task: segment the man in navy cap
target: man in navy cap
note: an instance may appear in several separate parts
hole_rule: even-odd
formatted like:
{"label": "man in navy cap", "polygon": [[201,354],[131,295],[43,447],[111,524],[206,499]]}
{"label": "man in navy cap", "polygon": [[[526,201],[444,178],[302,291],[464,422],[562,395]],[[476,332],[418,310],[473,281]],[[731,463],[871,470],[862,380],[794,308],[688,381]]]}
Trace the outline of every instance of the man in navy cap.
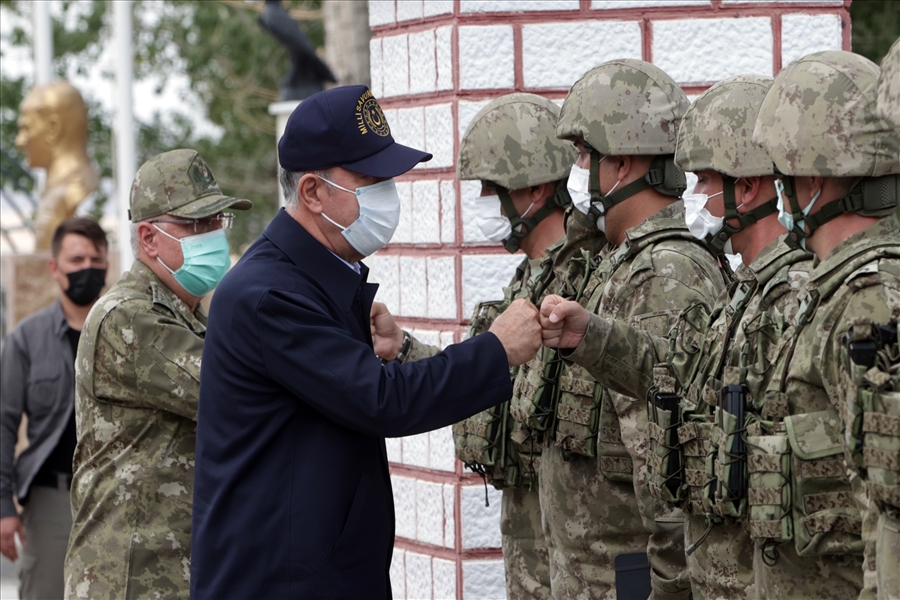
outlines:
{"label": "man in navy cap", "polygon": [[496,320],[488,333],[452,346],[433,358],[402,364],[409,338],[389,319],[369,319],[377,285],[367,283],[368,268],[359,261],[388,243],[399,220],[399,201],[392,178],[431,158],[429,154],[395,143],[380,105],[365,86],[347,86],[321,92],[305,100],[292,114],[278,148],[286,206],[220,284],[212,303],[204,348],[197,436],[191,592],[193,598],[391,598],[389,573],[394,533],[393,503],[384,437],[404,436],[443,427],[510,398],[512,392],[508,369],[535,356],[541,335],[535,307],[521,300]]}

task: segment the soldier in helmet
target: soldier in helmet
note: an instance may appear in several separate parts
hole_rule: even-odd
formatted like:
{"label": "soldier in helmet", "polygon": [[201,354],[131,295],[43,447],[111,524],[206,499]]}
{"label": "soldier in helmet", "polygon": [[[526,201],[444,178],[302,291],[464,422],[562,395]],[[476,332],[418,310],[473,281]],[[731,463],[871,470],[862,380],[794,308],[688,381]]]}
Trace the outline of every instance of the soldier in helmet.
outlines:
{"label": "soldier in helmet", "polygon": [[223,195],[208,166],[195,150],[179,149],[150,158],[137,172],[131,191],[129,216],[132,222],[132,243],[136,259],[130,270],[95,305],[85,321],[76,358],[75,405],[78,434],[71,493],[73,524],[65,567],[66,598],[133,598],[153,596],[188,599],[191,550],[191,520],[200,366],[208,318],[200,300],[216,286],[231,265],[225,232],[234,218],[226,209],[248,210],[252,202]]}
{"label": "soldier in helmet", "polygon": [[[598,249],[606,243],[602,234],[565,240],[564,210],[571,205],[565,181],[577,154],[572,145],[555,138],[559,109],[553,102],[535,94],[515,93],[492,100],[473,118],[460,143],[457,179],[481,182],[481,196],[475,200],[477,222],[487,240],[503,245],[509,252],[523,251],[526,255],[500,300],[479,302],[470,322],[469,338],[487,331],[494,319],[516,299],[524,298],[538,305],[545,295],[558,292],[560,283],[554,268],[580,249]],[[542,530],[537,478],[543,439],[541,430],[532,429],[507,402],[453,425],[457,457],[502,492],[501,529],[508,598],[512,599],[551,598],[548,554]],[[424,345],[412,338],[407,360],[414,360],[438,353],[439,348]],[[518,390],[525,384],[517,379],[518,367],[510,371]],[[528,397],[529,403],[537,394],[537,389]]]}
{"label": "soldier in helmet", "polygon": [[874,584],[874,548],[869,539],[873,519],[861,481],[855,472],[848,475],[847,465],[865,466],[865,460],[879,461],[879,453],[855,456],[843,453],[844,426],[855,426],[842,385],[841,357],[851,320],[863,314],[874,323],[887,323],[898,309],[900,282],[900,225],[894,212],[900,168],[900,132],[875,114],[878,67],[869,60],[849,52],[830,51],[812,54],[796,61],[779,73],[761,106],[752,138],[767,150],[781,176],[777,184],[779,220],[788,231],[787,244],[810,249],[816,256],[816,264],[798,295],[800,306],[794,323],[780,339],[772,354],[779,357],[764,396],[757,426],[749,426],[746,439],[749,471],[749,532],[755,543],[754,562],[759,593],[763,598],[850,598],[861,594],[870,598]]}
{"label": "soldier in helmet", "polygon": [[[701,304],[685,308],[668,335],[656,336],[604,315],[592,316],[590,327],[608,340],[589,370],[604,384],[643,399],[652,390],[650,412],[651,461],[648,484],[657,499],[682,506],[687,514],[684,537],[694,599],[754,597],[753,543],[739,522],[746,517],[746,502],[737,498],[726,485],[732,464],[727,443],[717,448],[719,437],[727,435],[715,413],[723,390],[734,391],[743,403],[762,397],[771,369],[768,351],[796,310],[795,292],[809,270],[812,255],[783,244],[784,230],[777,221],[774,165],[763,149],[752,142],[751,136],[759,107],[773,80],[761,76],[745,75],[729,78],[711,87],[688,109],[680,125],[675,156],[676,165],[698,175],[692,200],[703,209],[687,224],[692,234],[705,242],[714,255],[739,252],[745,262],[734,274],[734,284],[719,296],[710,314]],[[680,396],[674,415],[664,404]],[[567,318],[551,325],[555,329],[572,325]],[[558,306],[557,317],[568,307]]]}
{"label": "soldier in helmet", "polygon": [[[557,135],[573,142],[580,152],[567,184],[576,210],[588,226],[604,231],[610,242],[601,262],[590,261],[583,269],[568,269],[573,278],[563,296],[550,296],[542,303],[545,309],[565,300],[587,318],[589,313],[606,315],[657,336],[664,336],[684,308],[699,304],[709,313],[726,280],[716,257],[687,230],[681,196],[685,189],[684,173],[674,164],[677,127],[689,104],[683,92],[667,74],[645,61],[625,59],[607,62],[589,71],[570,90],[561,112]],[[541,505],[549,537],[554,598],[640,597],[651,590],[655,598],[687,598],[690,594],[683,548],[683,513],[652,498],[647,487],[648,419],[645,400],[622,389],[610,389],[598,383],[584,367],[603,351],[602,338],[589,334],[555,351],[569,361],[558,373],[546,373],[558,382],[557,402],[548,444],[542,455],[540,478]],[[640,580],[641,566],[650,576]]]}

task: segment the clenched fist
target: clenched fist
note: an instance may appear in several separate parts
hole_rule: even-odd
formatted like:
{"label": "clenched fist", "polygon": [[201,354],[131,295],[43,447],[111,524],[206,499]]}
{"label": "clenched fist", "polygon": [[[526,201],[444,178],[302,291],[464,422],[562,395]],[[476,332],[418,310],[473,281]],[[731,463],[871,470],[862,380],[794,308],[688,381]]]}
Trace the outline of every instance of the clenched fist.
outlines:
{"label": "clenched fist", "polygon": [[404,338],[403,332],[393,319],[385,304],[378,302],[373,302],[370,312],[370,327],[373,340],[374,351],[377,356],[385,360],[393,360],[400,351]]}
{"label": "clenched fist", "polygon": [[543,300],[540,311],[540,318],[543,344],[548,347],[571,348],[577,347],[583,339],[590,321],[590,314],[578,303],[574,301],[568,301],[557,295],[549,295]]}
{"label": "clenched fist", "polygon": [[510,367],[523,364],[536,356],[541,344],[541,329],[538,310],[533,304],[524,299],[520,299],[515,301],[498,317],[494,321],[489,330],[497,336],[506,351]]}

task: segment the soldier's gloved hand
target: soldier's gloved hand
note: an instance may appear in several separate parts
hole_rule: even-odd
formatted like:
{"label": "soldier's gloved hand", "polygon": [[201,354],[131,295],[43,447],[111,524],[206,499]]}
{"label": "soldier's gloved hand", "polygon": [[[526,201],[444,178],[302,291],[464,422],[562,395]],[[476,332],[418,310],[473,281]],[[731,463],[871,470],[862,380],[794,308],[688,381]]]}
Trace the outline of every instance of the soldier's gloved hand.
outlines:
{"label": "soldier's gloved hand", "polygon": [[576,348],[583,339],[590,321],[590,314],[578,303],[574,301],[568,301],[557,295],[549,295],[543,299],[540,311],[540,318],[543,344],[548,347],[571,348]]}
{"label": "soldier's gloved hand", "polygon": [[378,302],[373,302],[370,313],[370,325],[375,355],[386,360],[393,360],[399,352],[403,344],[404,336],[402,329],[396,324],[385,304]]}
{"label": "soldier's gloved hand", "polygon": [[524,299],[520,299],[515,301],[501,314],[494,321],[488,330],[497,336],[506,351],[510,367],[521,365],[535,357],[541,345],[541,330],[538,309],[531,303]]}
{"label": "soldier's gloved hand", "polygon": [[0,553],[11,561],[15,562],[18,557],[18,552],[15,542],[15,535],[17,532],[23,546],[27,544],[23,526],[18,516],[11,516],[0,519]]}

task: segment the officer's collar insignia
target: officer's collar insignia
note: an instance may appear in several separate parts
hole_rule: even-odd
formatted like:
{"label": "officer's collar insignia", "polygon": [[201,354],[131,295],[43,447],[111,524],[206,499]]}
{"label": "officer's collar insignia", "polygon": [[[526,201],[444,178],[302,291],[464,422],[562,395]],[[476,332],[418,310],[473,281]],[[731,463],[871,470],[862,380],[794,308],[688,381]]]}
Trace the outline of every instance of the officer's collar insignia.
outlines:
{"label": "officer's collar insignia", "polygon": [[188,170],[188,174],[198,194],[209,191],[219,191],[217,183],[204,161],[198,156],[192,162]]}
{"label": "officer's collar insignia", "polygon": [[385,116],[379,104],[369,90],[366,90],[360,97],[356,104],[356,116],[357,126],[361,134],[365,135],[370,131],[381,137],[385,137],[391,134],[390,129]]}

